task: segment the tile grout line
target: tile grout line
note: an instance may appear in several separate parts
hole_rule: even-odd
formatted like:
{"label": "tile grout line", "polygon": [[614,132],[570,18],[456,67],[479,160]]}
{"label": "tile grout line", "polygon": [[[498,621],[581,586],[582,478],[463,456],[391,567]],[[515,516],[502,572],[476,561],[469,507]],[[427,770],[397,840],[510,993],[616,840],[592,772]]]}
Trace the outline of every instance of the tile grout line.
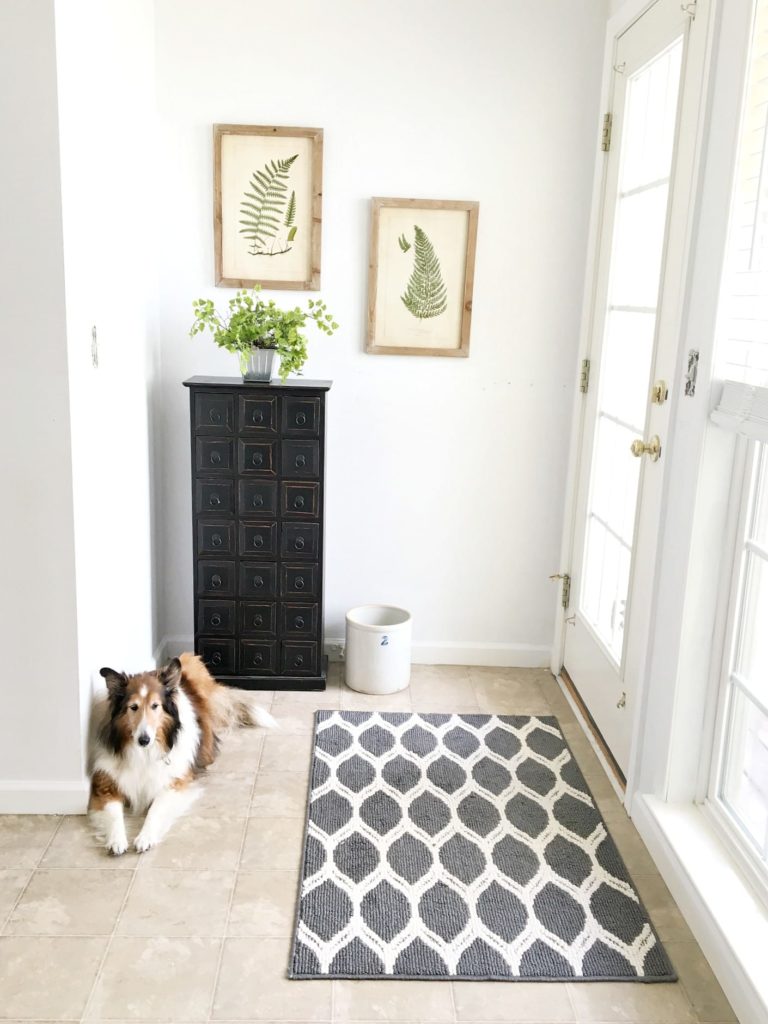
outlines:
{"label": "tile grout line", "polygon": [[451,1001],[453,1012],[454,1021],[458,1023],[458,1014],[456,1001],[455,986],[455,982],[451,979],[450,985],[450,989]]}
{"label": "tile grout line", "polygon": [[11,906],[0,927],[0,935],[4,935],[3,934],[18,906],[26,893],[37,870],[39,869],[43,859],[58,833],[66,815],[60,815],[51,835],[44,847],[38,859],[34,865],[29,871],[29,876],[23,886],[16,899]]}
{"label": "tile grout line", "polygon": [[[212,1021],[223,959],[225,944],[227,938],[235,892],[238,884],[240,869],[251,817],[247,815],[244,820],[239,852],[233,876],[233,881],[225,917],[219,952],[211,992],[206,1021]],[[253,774],[248,807],[249,813],[251,807],[264,753],[267,736],[270,730],[267,730],[261,745],[256,769]],[[274,695],[270,707],[270,713],[274,702]]]}
{"label": "tile grout line", "polygon": [[96,989],[100,980],[105,962],[110,951],[122,916],[133,888],[140,863],[140,854],[133,869],[128,869],[130,876],[124,897],[118,910],[112,930],[109,934],[103,955],[100,959],[94,976],[94,980],[88,994],[80,1019],[83,1022],[88,1020],[88,1016],[95,994]]}

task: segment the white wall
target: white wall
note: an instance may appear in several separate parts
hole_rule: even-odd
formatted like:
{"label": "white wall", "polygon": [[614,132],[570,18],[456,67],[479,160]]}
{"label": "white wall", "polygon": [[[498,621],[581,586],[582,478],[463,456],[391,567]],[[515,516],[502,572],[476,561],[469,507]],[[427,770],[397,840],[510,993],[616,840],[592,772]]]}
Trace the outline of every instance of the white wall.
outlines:
{"label": "white wall", "polygon": [[[5,538],[0,616],[3,642],[3,687],[8,695],[0,721],[0,811],[80,811],[86,806],[85,749],[93,689],[104,685],[97,672],[105,662],[137,671],[151,664],[156,638],[151,519],[152,432],[149,421],[149,395],[156,361],[149,339],[147,308],[154,284],[147,156],[154,144],[153,0],[12,0],[2,6],[5,31],[0,38],[0,127],[7,144],[0,167],[2,237],[0,274],[4,393],[0,405],[3,499],[0,505],[0,534]],[[91,327],[99,333],[99,369],[91,362]]]}
{"label": "white wall", "polygon": [[34,809],[36,794],[53,780],[63,795],[81,786],[82,764],[79,717],[72,495],[61,206],[53,0],[3,0],[3,24],[13,30],[0,32],[0,135],[4,141],[0,172],[0,337],[2,341],[2,397],[0,401],[0,480],[0,536],[3,540],[0,622],[3,710],[0,720],[0,809]]}
{"label": "white wall", "polygon": [[[73,460],[81,685],[87,711],[93,685],[104,686],[97,672],[103,664],[138,672],[150,665],[155,647],[151,517],[152,437],[149,420],[149,395],[156,366],[147,324],[155,276],[150,155],[155,145],[153,19],[153,0],[56,0],[57,42],[69,372],[72,401]],[[97,329],[98,368],[92,362],[92,327]]]}
{"label": "white wall", "polygon": [[[156,0],[156,44],[161,153],[158,169],[159,327],[162,352],[163,528],[160,562],[165,581],[161,618],[167,635],[184,644],[192,632],[191,541],[187,395],[180,382],[193,373],[237,374],[236,361],[202,338],[187,339],[192,298],[207,294],[224,303],[230,292],[213,288],[211,125],[215,122],[317,126],[325,129],[322,294],[343,327],[333,339],[313,339],[306,376],[331,377],[328,446],[326,635],[342,636],[344,610],[361,601],[392,601],[413,610],[415,643],[434,660],[498,660],[509,663],[547,663],[553,624],[553,590],[546,576],[556,570],[592,169],[594,164],[600,63],[608,0],[485,0],[394,0],[387,5],[296,0],[269,6],[241,0]],[[481,201],[470,359],[466,360],[371,356],[364,354],[369,201],[371,195],[469,199]],[[283,291],[275,298],[293,305],[298,296]]]}

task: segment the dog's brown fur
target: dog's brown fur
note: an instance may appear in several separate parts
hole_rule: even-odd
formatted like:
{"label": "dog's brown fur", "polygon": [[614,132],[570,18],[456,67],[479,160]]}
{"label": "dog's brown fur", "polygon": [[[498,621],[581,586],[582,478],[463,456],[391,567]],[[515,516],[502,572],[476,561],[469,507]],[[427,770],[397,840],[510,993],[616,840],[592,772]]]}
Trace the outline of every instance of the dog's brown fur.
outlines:
{"label": "dog's brown fur", "polygon": [[[219,685],[197,655],[185,653],[157,671],[128,676],[107,668],[101,670],[107,684],[108,700],[103,706],[92,753],[92,774],[89,808],[95,824],[107,834],[107,847],[114,853],[124,852],[125,844],[122,810],[127,805],[137,812],[149,807],[146,823],[135,843],[140,851],[157,842],[177,813],[169,805],[171,793],[180,795],[216,758],[221,734],[233,725],[275,725],[274,720],[242,692]],[[161,796],[163,806],[155,806]]]}

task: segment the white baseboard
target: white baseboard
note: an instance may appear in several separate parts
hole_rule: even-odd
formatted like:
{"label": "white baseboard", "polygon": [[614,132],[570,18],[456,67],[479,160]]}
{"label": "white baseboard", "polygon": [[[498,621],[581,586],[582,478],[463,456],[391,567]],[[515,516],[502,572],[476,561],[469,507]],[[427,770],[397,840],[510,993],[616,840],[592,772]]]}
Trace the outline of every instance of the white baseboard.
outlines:
{"label": "white baseboard", "polygon": [[[471,665],[487,667],[508,667],[547,668],[550,662],[551,650],[547,646],[459,641],[413,643],[411,660],[412,664],[459,665]],[[341,660],[341,654],[345,645],[345,638],[326,638],[324,648],[331,661]]]}
{"label": "white baseboard", "polygon": [[[475,665],[489,667],[511,667],[546,668],[550,665],[551,653],[550,647],[524,644],[443,641],[430,643],[417,643],[412,646],[412,663],[417,664]],[[193,650],[193,637],[188,635],[164,636],[155,653],[156,664],[185,652]],[[331,661],[341,661],[345,641],[343,637],[327,637],[324,643],[324,650]]]}
{"label": "white baseboard", "polygon": [[740,1021],[751,1024],[768,1024],[768,985],[765,978],[764,952],[768,944],[768,918],[747,883],[733,866],[731,859],[702,811],[694,805],[671,805],[645,794],[637,794],[632,803],[633,821]]}
{"label": "white baseboard", "polygon": [[63,782],[54,780],[18,780],[0,781],[0,814],[85,814],[88,796],[89,786],[87,779],[80,779]]}

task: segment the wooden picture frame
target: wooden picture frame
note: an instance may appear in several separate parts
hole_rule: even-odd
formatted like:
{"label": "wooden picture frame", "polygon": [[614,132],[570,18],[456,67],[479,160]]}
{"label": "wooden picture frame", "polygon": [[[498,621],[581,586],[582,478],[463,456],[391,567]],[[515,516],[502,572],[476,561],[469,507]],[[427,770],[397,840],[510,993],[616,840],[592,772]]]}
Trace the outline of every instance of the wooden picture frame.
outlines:
{"label": "wooden picture frame", "polygon": [[245,288],[258,284],[267,289],[316,290],[320,289],[323,129],[218,124],[213,126],[215,282],[217,286]]}
{"label": "wooden picture frame", "polygon": [[373,354],[422,355],[469,357],[469,348],[479,203],[471,201],[373,198],[369,270],[368,335],[366,351]]}

